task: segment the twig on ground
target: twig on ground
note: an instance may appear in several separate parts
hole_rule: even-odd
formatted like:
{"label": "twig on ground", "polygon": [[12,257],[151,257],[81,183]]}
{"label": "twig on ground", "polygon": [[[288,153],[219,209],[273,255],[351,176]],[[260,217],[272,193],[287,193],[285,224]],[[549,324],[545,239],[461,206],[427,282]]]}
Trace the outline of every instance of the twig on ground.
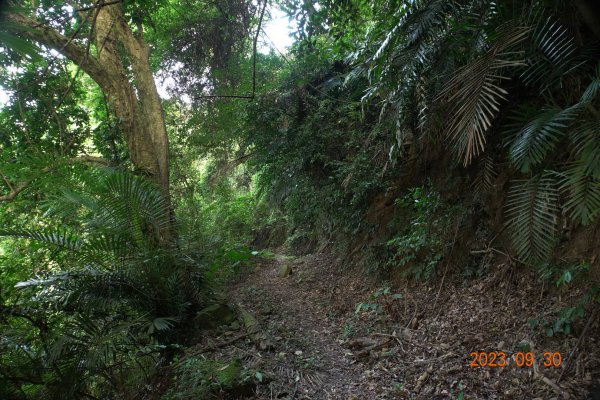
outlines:
{"label": "twig on ground", "polygon": [[[454,234],[454,238],[448,257],[445,261],[445,267],[444,272],[438,292],[437,292],[433,306],[433,310],[437,309],[436,308],[437,303],[444,284],[448,269],[448,265],[454,249],[457,238],[458,228],[459,228],[459,224],[457,221]],[[436,315],[435,320],[439,315],[439,311]]]}
{"label": "twig on ground", "polygon": [[569,354],[566,360],[564,368],[556,382],[560,382],[566,372],[569,368],[573,357],[575,353],[579,347],[585,336],[589,328],[592,324],[597,316],[598,309],[597,307],[589,318],[584,329],[578,339],[574,347]]}
{"label": "twig on ground", "polygon": [[536,266],[527,262],[511,256],[511,255],[495,248],[490,247],[485,249],[479,250],[474,250],[469,253],[472,254],[486,254],[491,252],[495,252],[499,254],[503,255],[509,258],[510,260],[515,261],[521,264],[532,267],[536,267]]}
{"label": "twig on ground", "polygon": [[239,340],[247,337],[251,335],[253,333],[247,332],[244,333],[236,336],[230,339],[223,342],[211,345],[198,349],[195,351],[193,351],[193,354],[200,354],[215,351],[219,349],[227,346],[230,345]]}
{"label": "twig on ground", "polygon": [[568,399],[569,397],[567,393],[559,386],[548,378],[542,375],[540,380],[549,386],[557,393],[563,396],[563,398]]}

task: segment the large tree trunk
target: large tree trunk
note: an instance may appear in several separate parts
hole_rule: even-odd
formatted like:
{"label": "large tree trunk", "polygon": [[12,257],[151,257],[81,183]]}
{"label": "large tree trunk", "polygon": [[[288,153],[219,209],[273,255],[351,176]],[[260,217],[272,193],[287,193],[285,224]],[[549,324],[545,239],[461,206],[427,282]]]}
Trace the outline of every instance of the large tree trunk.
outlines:
{"label": "large tree trunk", "polygon": [[[161,103],[149,62],[150,50],[139,31],[137,38],[126,23],[121,4],[101,7],[97,16],[95,40],[100,64],[104,66],[104,70],[113,78],[104,84],[99,84],[108,97],[111,106],[116,115],[122,122],[132,161],[138,169],[150,175],[168,195],[169,178],[168,140]],[[122,45],[132,69],[135,86],[130,83],[117,47],[118,42]]]}
{"label": "large tree trunk", "polygon": [[[17,34],[27,37],[49,48],[56,50],[74,62],[96,82],[107,96],[112,111],[120,122],[128,148],[132,162],[138,172],[146,175],[160,186],[165,196],[169,199],[169,161],[168,154],[169,146],[162,107],[149,62],[150,49],[145,41],[140,27],[135,35],[127,23],[121,3],[106,4],[98,1],[93,8],[94,18],[93,37],[96,49],[94,53],[90,51],[90,43],[85,47],[80,42],[67,37],[55,29],[21,13],[9,13],[5,16],[14,23],[23,27]],[[162,238],[172,237],[172,233],[161,233]],[[126,65],[130,66],[131,80]]]}
{"label": "large tree trunk", "polygon": [[[97,7],[95,11],[94,40],[96,47],[95,54],[54,29],[20,13],[7,13],[7,19],[25,28],[16,33],[34,40],[47,47],[54,49],[70,59],[91,77],[107,95],[112,110],[120,122],[133,164],[138,171],[147,175],[160,186],[166,196],[169,196],[169,173],[168,140],[161,103],[149,63],[149,47],[145,42],[141,33],[134,34],[126,22],[121,2]],[[134,80],[129,79],[125,65],[130,65]]]}

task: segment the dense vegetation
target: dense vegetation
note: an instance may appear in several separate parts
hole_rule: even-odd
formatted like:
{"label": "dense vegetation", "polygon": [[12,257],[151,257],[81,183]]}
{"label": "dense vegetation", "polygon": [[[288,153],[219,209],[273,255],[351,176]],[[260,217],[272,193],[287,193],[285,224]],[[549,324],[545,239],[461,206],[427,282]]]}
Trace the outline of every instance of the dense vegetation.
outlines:
{"label": "dense vegetation", "polygon": [[[311,2],[285,0],[268,6],[282,8],[297,22],[296,42],[285,54],[256,52],[260,30],[268,17],[267,4],[233,0],[129,0],[121,1],[35,2],[9,1],[0,13],[0,85],[9,97],[0,114],[0,398],[133,398],[201,335],[197,315],[222,299],[222,289],[262,250],[284,245],[292,253],[329,251],[378,278],[402,277],[434,281],[447,273],[439,267],[450,264],[466,279],[484,275],[492,265],[491,256],[498,253],[562,286],[598,267],[600,193],[600,10],[594,1],[366,0]],[[182,383],[167,391],[164,398],[204,398],[237,380],[263,382],[260,371],[240,371],[239,365],[189,359],[174,368],[182,382],[205,382],[196,389]],[[570,334],[571,324],[598,307],[600,296],[595,276],[594,285],[585,288],[580,304],[564,313],[548,334]],[[160,99],[155,80],[168,75],[174,82],[170,99]],[[578,239],[577,252],[564,251]],[[202,380],[216,374],[219,382]]]}

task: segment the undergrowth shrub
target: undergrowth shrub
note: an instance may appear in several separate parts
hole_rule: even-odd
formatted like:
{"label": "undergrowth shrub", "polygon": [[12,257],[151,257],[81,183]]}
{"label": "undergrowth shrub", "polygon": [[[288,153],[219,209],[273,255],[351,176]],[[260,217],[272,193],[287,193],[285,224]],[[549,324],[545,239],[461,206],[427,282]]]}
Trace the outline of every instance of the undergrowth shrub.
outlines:
{"label": "undergrowth shrub", "polygon": [[[0,323],[5,333],[0,344],[0,371],[12,360],[19,360],[11,369],[35,384],[30,385],[31,398],[74,399],[88,397],[105,398],[113,391],[124,393],[130,388],[143,382],[132,382],[132,376],[143,380],[181,344],[181,332],[188,321],[207,299],[202,265],[184,252],[176,251],[176,242],[164,242],[164,233],[171,221],[166,201],[157,187],[143,178],[116,171],[94,171],[84,185],[65,186],[61,196],[46,203],[47,221],[41,219],[36,227],[0,232],[0,235],[26,239],[47,250],[37,265],[28,266],[29,270],[40,272],[16,284],[15,296],[0,304],[0,311],[7,318],[0,318]],[[9,380],[11,385],[21,383]]]}
{"label": "undergrowth shrub", "polygon": [[[585,317],[590,308],[595,308],[600,307],[600,288],[596,283],[577,296],[575,303],[567,307],[561,308],[550,313],[545,313],[536,318],[533,318],[528,321],[530,326],[535,329],[542,329],[548,337],[560,335],[569,335],[573,333],[574,325]],[[567,291],[572,290],[572,284],[576,281],[581,281],[587,278],[590,267],[589,263],[585,262],[569,265],[557,265],[548,263],[544,264],[538,268],[541,276],[545,281],[558,289],[562,291]]]}
{"label": "undergrowth shrub", "polygon": [[[255,150],[250,165],[258,174],[257,185],[265,203],[282,214],[288,233],[296,236],[292,240],[325,241],[341,233],[349,234],[357,229],[373,195],[383,188],[384,177],[391,173],[390,160],[382,143],[390,141],[389,131],[374,123],[379,115],[360,102],[365,82],[344,83],[344,71],[333,68],[327,54],[298,55],[297,66],[286,74],[278,91],[262,94],[249,108],[246,123],[246,144]],[[311,232],[302,239],[303,232]]]}
{"label": "undergrowth shrub", "polygon": [[396,204],[400,215],[397,224],[400,228],[397,234],[387,241],[388,257],[386,266],[390,268],[403,268],[403,275],[419,280],[430,278],[435,272],[436,268],[444,257],[452,243],[452,229],[456,216],[459,211],[457,207],[453,207],[443,202],[439,193],[433,190],[431,183],[423,186],[411,188],[405,196],[396,200]]}
{"label": "undergrowth shrub", "polygon": [[250,245],[254,238],[256,232],[264,224],[271,222],[269,212],[262,205],[256,191],[255,178],[242,166],[229,170],[227,175],[216,167],[217,161],[211,160],[194,171],[194,179],[197,180],[192,190],[184,191],[184,195],[177,199],[178,225],[182,243],[186,252],[193,255],[203,266],[203,276],[212,290],[216,291],[229,280],[236,277],[252,264],[252,259],[257,253]]}
{"label": "undergrowth shrub", "polygon": [[225,393],[234,398],[252,395],[256,383],[262,381],[262,374],[258,371],[244,368],[240,359],[234,359],[227,361],[212,360],[202,356],[192,356],[183,358],[176,366],[172,385],[168,392],[163,395],[162,400],[190,400],[201,399],[205,400],[221,398]]}

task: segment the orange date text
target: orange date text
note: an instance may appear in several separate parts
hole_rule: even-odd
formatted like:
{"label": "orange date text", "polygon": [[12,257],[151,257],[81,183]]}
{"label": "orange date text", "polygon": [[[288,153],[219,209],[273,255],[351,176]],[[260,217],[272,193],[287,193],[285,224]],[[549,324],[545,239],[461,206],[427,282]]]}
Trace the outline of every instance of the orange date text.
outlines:
{"label": "orange date text", "polygon": [[[504,352],[499,352],[493,351],[491,352],[471,352],[470,355],[471,360],[469,366],[472,367],[505,367],[512,363],[517,367],[532,367],[536,361],[536,356],[531,352],[518,352],[510,357]],[[559,367],[562,363],[562,356],[560,352],[543,352],[540,363],[545,367]]]}

